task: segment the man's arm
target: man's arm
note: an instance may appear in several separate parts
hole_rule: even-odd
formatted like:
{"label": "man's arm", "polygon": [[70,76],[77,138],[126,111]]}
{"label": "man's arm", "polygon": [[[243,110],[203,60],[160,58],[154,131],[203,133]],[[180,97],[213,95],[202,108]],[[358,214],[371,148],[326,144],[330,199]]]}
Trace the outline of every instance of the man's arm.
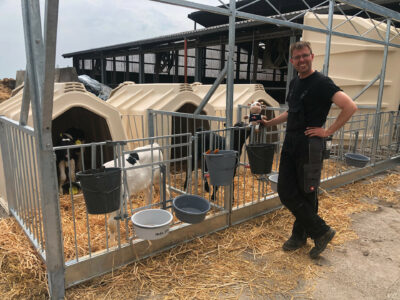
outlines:
{"label": "man's arm", "polygon": [[345,124],[357,110],[357,106],[355,103],[348,95],[341,91],[338,91],[333,95],[332,100],[341,110],[340,114],[338,116],[332,125],[327,129],[322,128],[318,127],[307,127],[305,133],[308,136],[312,136],[327,137],[333,134]]}
{"label": "man's arm", "polygon": [[287,121],[288,116],[288,112],[287,111],[268,121],[264,115],[261,121],[260,121],[263,125],[268,126],[272,126],[280,124]]}

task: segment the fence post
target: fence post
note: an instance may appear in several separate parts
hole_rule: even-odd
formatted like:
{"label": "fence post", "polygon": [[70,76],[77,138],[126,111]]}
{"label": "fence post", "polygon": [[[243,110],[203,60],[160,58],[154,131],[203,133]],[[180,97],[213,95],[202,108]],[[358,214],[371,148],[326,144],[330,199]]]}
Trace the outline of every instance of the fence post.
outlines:
{"label": "fence post", "polygon": [[374,138],[372,153],[372,159],[374,164],[376,161],[376,153],[378,148],[379,140],[379,136],[381,121],[381,109],[384,87],[385,75],[386,71],[386,67],[389,47],[388,44],[390,40],[390,36],[391,20],[387,18],[387,24],[385,42],[382,66],[380,78],[380,82],[379,87],[377,103],[375,119]]}
{"label": "fence post", "polygon": [[329,31],[326,37],[326,41],[325,54],[323,68],[323,74],[327,76],[328,76],[329,68],[330,52],[331,46],[332,28],[333,20],[334,6],[335,4],[333,0],[329,0],[329,6],[328,25],[328,29]]}
{"label": "fence post", "polygon": [[[229,7],[230,12],[229,19],[229,41],[228,45],[229,49],[229,52],[227,64],[227,74],[226,109],[226,127],[228,128],[232,127],[233,109],[234,85],[234,62],[235,40],[235,34],[236,8],[236,4],[235,0],[230,0]],[[233,201],[232,200],[233,198],[232,185],[224,188],[224,208],[229,212],[228,217],[228,225],[231,226],[231,214]],[[232,149],[232,139],[233,135],[231,130],[228,130],[226,137],[226,149]]]}
{"label": "fence post", "polygon": [[154,137],[154,117],[153,110],[149,109],[147,111],[148,127],[148,137]]}
{"label": "fence post", "polygon": [[29,86],[25,86],[29,91],[33,119],[37,162],[40,167],[38,170],[40,191],[40,196],[43,218],[43,227],[46,245],[45,250],[46,267],[48,276],[50,299],[63,299],[65,294],[64,251],[61,228],[61,220],[60,216],[57,178],[51,132],[54,86],[55,53],[58,16],[58,0],[46,1],[45,8],[44,29],[42,33],[39,1],[21,0],[27,64],[27,72],[29,76]]}

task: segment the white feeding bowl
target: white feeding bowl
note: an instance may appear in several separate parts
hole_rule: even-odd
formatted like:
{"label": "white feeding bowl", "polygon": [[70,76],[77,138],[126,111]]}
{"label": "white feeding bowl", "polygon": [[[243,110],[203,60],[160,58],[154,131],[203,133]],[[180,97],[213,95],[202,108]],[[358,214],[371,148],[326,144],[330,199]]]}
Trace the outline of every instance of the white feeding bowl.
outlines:
{"label": "white feeding bowl", "polygon": [[268,178],[271,184],[271,189],[276,193],[278,191],[277,186],[278,182],[278,178],[279,174],[273,174],[268,177]]}
{"label": "white feeding bowl", "polygon": [[153,240],[160,239],[164,237],[169,233],[169,229],[173,216],[169,211],[161,209],[146,209],[138,212],[131,216],[131,220],[133,224],[137,237],[142,239],[149,240]]}

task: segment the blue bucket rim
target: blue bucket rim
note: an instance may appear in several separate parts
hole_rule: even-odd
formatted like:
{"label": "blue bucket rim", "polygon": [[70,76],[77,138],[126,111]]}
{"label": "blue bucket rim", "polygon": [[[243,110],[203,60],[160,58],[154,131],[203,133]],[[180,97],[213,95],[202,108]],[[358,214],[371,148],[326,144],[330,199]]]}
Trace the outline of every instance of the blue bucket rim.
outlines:
{"label": "blue bucket rim", "polygon": [[80,177],[97,175],[101,175],[107,173],[113,173],[111,172],[117,173],[122,171],[122,168],[118,167],[111,167],[109,168],[102,168],[92,169],[88,169],[81,171],[77,172],[76,175]]}
{"label": "blue bucket rim", "polygon": [[357,161],[367,162],[370,161],[370,158],[361,154],[353,153],[346,153],[345,156],[346,158],[351,159]]}
{"label": "blue bucket rim", "polygon": [[[185,213],[183,214],[198,215],[202,215],[208,212],[211,208],[211,206],[209,202],[204,198],[200,196],[196,195],[184,194],[185,195],[180,195],[174,198],[172,202],[173,208],[180,212]],[[185,197],[189,197],[188,196],[196,198],[201,200],[208,204],[208,209],[204,211],[200,212],[189,212],[185,210],[183,210],[177,206],[176,207],[176,203],[177,198],[178,200]]]}

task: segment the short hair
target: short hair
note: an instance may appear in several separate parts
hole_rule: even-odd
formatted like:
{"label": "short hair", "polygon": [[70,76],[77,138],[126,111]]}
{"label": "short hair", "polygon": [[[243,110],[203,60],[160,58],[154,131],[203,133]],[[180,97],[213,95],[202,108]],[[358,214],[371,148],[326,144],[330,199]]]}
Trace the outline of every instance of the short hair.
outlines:
{"label": "short hair", "polygon": [[306,41],[299,41],[290,45],[290,55],[292,56],[294,50],[299,50],[304,48],[308,48],[309,49],[311,54],[312,54],[312,50],[310,42]]}

